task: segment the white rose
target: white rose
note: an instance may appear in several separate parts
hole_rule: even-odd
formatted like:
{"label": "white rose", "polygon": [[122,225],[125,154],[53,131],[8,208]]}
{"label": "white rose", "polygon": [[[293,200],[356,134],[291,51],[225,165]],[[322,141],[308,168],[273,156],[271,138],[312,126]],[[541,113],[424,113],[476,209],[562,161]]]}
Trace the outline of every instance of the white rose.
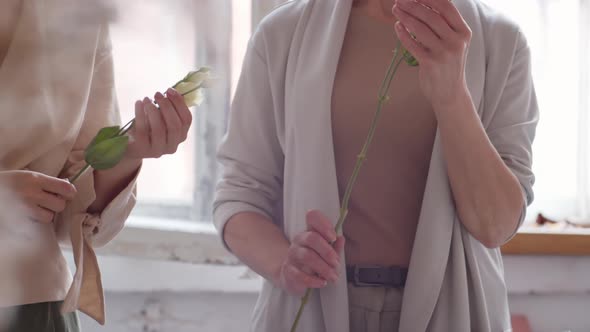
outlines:
{"label": "white rose", "polygon": [[183,81],[188,83],[188,82],[196,84],[199,87],[208,87],[209,82],[211,79],[210,69],[205,67],[196,71],[190,72],[183,80]]}
{"label": "white rose", "polygon": [[183,97],[185,102],[188,107],[198,106],[202,103],[204,99],[204,95],[201,87],[195,83],[189,82],[180,82],[174,87]]}

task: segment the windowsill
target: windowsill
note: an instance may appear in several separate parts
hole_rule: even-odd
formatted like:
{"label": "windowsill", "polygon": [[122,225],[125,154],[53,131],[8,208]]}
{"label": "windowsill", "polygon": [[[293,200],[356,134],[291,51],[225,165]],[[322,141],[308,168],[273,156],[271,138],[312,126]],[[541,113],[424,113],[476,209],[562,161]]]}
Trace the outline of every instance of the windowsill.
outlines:
{"label": "windowsill", "polygon": [[[205,264],[234,266],[239,265],[239,261],[224,248],[216,231],[211,223],[132,216],[128,221],[126,226],[116,238],[106,246],[97,250],[98,254],[105,256],[120,256],[134,258],[197,264]],[[550,230],[524,226],[512,240],[502,247],[502,254],[509,256],[517,255],[574,256],[590,256],[590,229],[582,229]]]}
{"label": "windowsill", "polygon": [[522,230],[510,241],[501,248],[504,255],[546,255],[569,256],[590,256],[590,229],[545,230],[543,229],[529,227]]}
{"label": "windowsill", "polygon": [[[105,291],[112,292],[151,292],[155,291],[255,293],[260,289],[261,278],[244,266],[239,264],[238,260],[225,250],[212,224],[139,217],[129,218],[127,225],[115,239],[105,247],[98,250]],[[503,248],[506,280],[510,294],[571,294],[590,293],[590,284],[585,276],[590,273],[590,232],[544,232],[538,229],[532,230],[525,229]],[[72,265],[71,255],[66,255]],[[536,274],[537,271],[546,271],[542,274]]]}
{"label": "windowsill", "polygon": [[98,254],[105,256],[123,256],[135,258],[199,264],[226,265],[238,265],[239,261],[224,248],[216,231],[211,223],[132,216],[128,220],[124,228],[117,237],[106,246],[97,250]]}

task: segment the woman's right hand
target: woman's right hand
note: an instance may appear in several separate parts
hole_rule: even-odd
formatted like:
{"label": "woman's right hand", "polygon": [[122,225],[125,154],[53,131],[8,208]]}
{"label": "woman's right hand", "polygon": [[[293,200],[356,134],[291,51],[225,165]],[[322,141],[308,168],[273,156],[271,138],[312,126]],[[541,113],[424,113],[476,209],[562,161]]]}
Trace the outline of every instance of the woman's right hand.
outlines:
{"label": "woman's right hand", "polygon": [[333,225],[329,219],[318,211],[313,210],[307,213],[306,218],[307,230],[295,236],[290,246],[286,257],[281,266],[279,276],[279,286],[291,294],[299,296],[303,295],[307,288],[321,288],[326,286],[328,282],[334,282],[339,278],[340,258],[340,254],[344,247],[344,237],[337,236]]}
{"label": "woman's right hand", "polygon": [[53,177],[41,173],[25,170],[19,170],[15,171],[0,171],[0,187],[6,190],[25,206],[27,215],[31,220],[42,223],[51,223],[56,213],[62,212],[65,209],[67,201],[73,199],[76,193],[76,188],[66,180]]}

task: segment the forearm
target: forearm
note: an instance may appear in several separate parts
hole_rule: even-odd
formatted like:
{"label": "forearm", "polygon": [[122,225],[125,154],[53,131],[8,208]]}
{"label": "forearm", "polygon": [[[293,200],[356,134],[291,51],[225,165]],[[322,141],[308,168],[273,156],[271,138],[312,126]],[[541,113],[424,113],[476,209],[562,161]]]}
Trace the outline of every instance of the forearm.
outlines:
{"label": "forearm", "polygon": [[277,285],[281,266],[286,257],[290,244],[280,229],[267,217],[257,213],[251,212],[245,212],[237,214],[230,219],[225,227],[223,236],[225,241],[234,254],[246,265],[263,277]]}
{"label": "forearm", "polygon": [[141,159],[125,159],[111,169],[98,171],[99,170],[94,170],[94,183],[96,198],[92,205],[88,208],[88,212],[93,213],[101,213],[116,196],[127,187],[136,175],[141,164]]}
{"label": "forearm", "polygon": [[516,177],[505,164],[487,136],[475,109],[468,91],[456,98],[456,103],[435,110],[439,124],[442,144],[452,190],[460,219],[464,225],[480,242],[489,247],[497,247],[505,242],[515,230],[519,221],[524,203],[521,187]]}

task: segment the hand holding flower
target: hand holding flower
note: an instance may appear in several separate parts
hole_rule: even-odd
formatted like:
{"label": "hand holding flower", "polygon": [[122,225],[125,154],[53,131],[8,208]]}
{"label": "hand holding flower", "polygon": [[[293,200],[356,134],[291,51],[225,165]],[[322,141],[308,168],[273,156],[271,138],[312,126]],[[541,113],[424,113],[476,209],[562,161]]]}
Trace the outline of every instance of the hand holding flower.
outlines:
{"label": "hand holding flower", "polygon": [[[92,167],[96,170],[105,170],[115,167],[123,158],[127,161],[138,161],[144,158],[157,158],[165,154],[174,153],[180,143],[186,139],[192,118],[188,107],[200,105],[204,98],[202,89],[209,87],[211,77],[209,68],[202,68],[188,73],[188,74],[167,91],[167,97],[158,92],[154,97],[158,107],[147,97],[142,101],[138,101],[135,106],[136,117],[121,128],[118,126],[102,128],[85,150],[85,160],[87,164],[76,175],[69,179],[71,183],[75,182],[88,168]],[[130,136],[125,135],[131,131]]]}
{"label": "hand holding flower", "polygon": [[327,282],[337,282],[340,263],[340,254],[343,250],[344,244],[344,236],[338,236],[330,220],[318,211],[309,211],[306,216],[306,220],[307,230],[295,236],[287,253],[284,261],[280,268],[275,283],[292,295],[300,296],[304,294],[306,289],[321,288],[327,285]]}
{"label": "hand holding flower", "polygon": [[467,93],[465,74],[466,57],[472,34],[471,30],[453,3],[446,0],[398,0],[393,8],[393,13],[400,20],[395,26],[396,32],[403,46],[416,57],[420,64],[419,76],[421,88],[433,106],[436,112],[441,106],[451,105],[456,97]]}
{"label": "hand holding flower", "polygon": [[137,101],[135,105],[135,124],[129,132],[129,143],[123,159],[132,159],[158,158],[166,154],[171,154],[175,153],[180,143],[186,140],[192,121],[192,116],[182,96],[175,90],[171,88],[166,92],[166,96],[159,92],[154,95],[154,102],[147,97],[142,101]]}

